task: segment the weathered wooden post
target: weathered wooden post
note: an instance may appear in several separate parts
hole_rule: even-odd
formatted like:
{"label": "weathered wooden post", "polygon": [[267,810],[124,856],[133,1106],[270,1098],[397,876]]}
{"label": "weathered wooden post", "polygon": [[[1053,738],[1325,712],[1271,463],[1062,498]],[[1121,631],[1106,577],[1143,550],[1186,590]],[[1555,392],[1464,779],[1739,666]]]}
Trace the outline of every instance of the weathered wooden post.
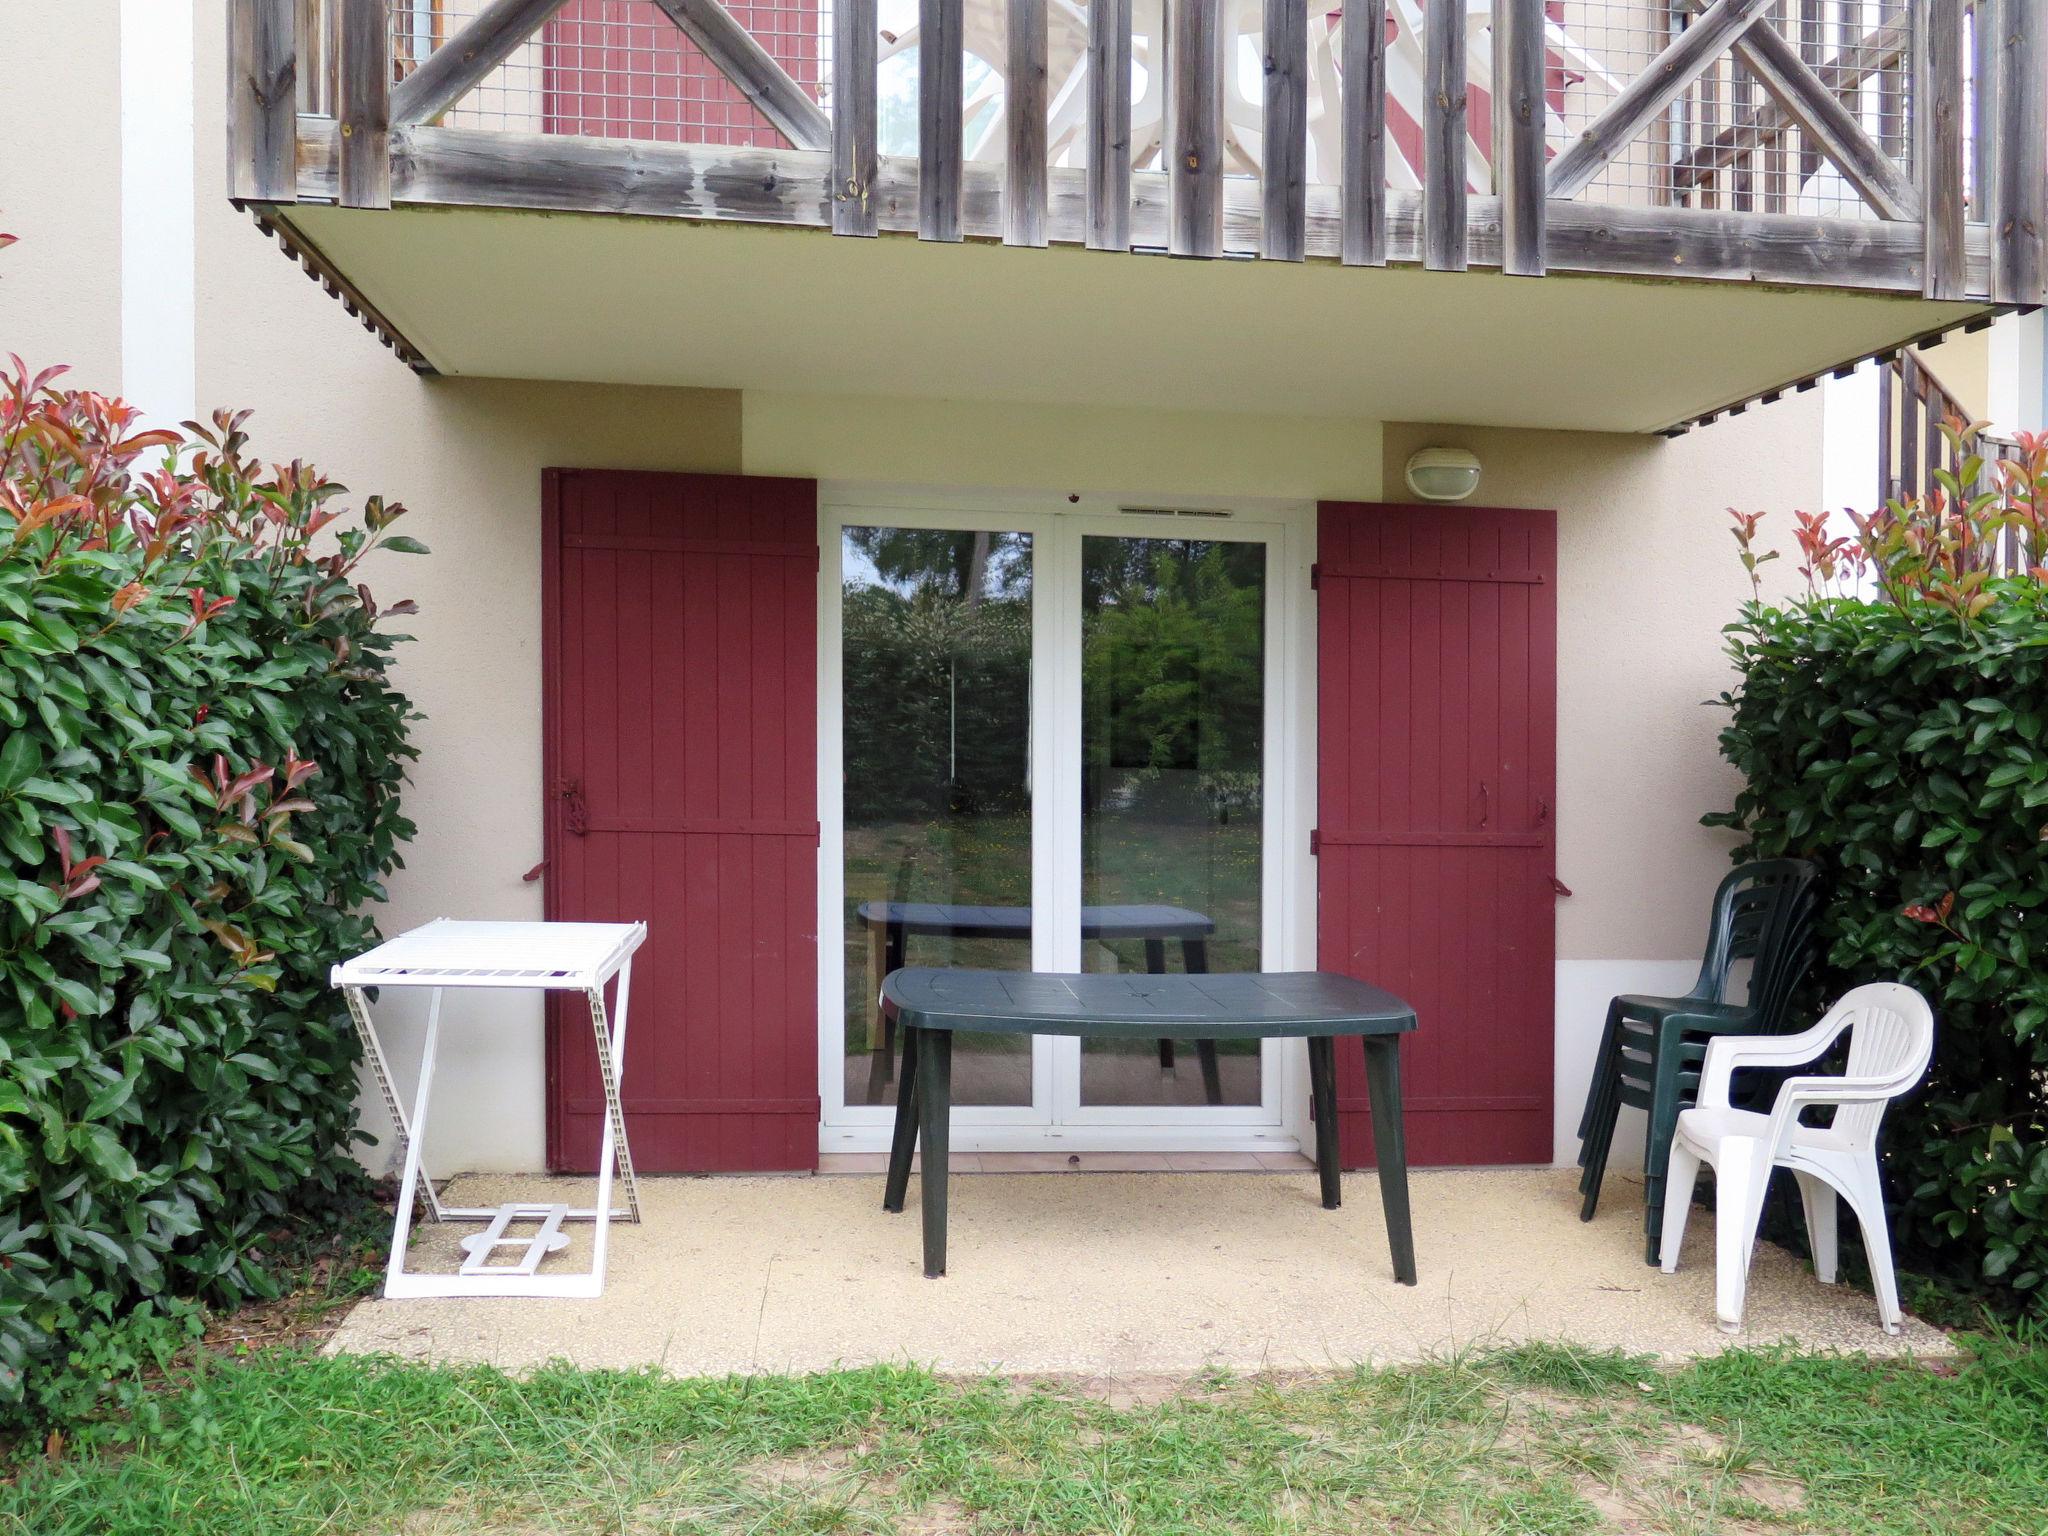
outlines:
{"label": "weathered wooden post", "polygon": [[1345,265],[1386,265],[1387,255],[1385,138],[1386,116],[1385,0],[1347,0],[1342,23],[1341,48],[1341,259]]}
{"label": "weathered wooden post", "polygon": [[1502,270],[1510,275],[1541,276],[1546,272],[1545,240],[1547,207],[1545,151],[1546,127],[1544,14],[1541,0],[1493,0],[1493,108],[1494,164],[1502,217]]}
{"label": "weathered wooden post", "polygon": [[341,0],[341,77],[336,112],[338,121],[339,201],[343,207],[389,208],[391,200],[390,152],[391,70],[389,17],[386,0]]}
{"label": "weathered wooden post", "polygon": [[227,18],[228,49],[227,94],[228,185],[231,198],[240,202],[292,202],[296,198],[297,170],[298,51],[295,0],[230,0]]}

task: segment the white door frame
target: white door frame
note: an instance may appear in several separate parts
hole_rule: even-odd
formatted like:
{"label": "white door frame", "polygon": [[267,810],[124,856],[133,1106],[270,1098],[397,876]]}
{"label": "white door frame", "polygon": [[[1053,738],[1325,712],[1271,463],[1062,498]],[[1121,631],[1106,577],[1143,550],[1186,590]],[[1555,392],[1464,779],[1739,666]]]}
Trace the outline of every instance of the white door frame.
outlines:
{"label": "white door frame", "polygon": [[[1080,826],[1080,540],[1092,534],[1263,542],[1267,546],[1265,776],[1262,876],[1262,953],[1268,970],[1313,969],[1316,957],[1314,869],[1307,849],[1314,816],[1314,606],[1309,584],[1315,531],[1314,503],[1236,498],[1199,505],[1228,517],[1125,512],[1121,507],[1178,508],[1187,498],[956,491],[822,482],[819,494],[819,1063],[822,1152],[885,1151],[894,1107],[849,1104],[845,1094],[841,616],[842,529],[868,525],[1024,532],[1032,535],[1034,655],[1053,662],[1033,670],[1033,719],[1049,723],[1032,739],[1032,901],[1052,920],[1034,924],[1030,964],[1035,970],[1079,970],[1080,840],[1057,831]],[[1031,1106],[955,1106],[953,1140],[959,1151],[1291,1151],[1308,1142],[1305,1050],[1297,1040],[1265,1043],[1260,1104],[1251,1106],[1079,1106],[1080,1041],[1069,1037],[1039,1037],[1034,1041]]]}

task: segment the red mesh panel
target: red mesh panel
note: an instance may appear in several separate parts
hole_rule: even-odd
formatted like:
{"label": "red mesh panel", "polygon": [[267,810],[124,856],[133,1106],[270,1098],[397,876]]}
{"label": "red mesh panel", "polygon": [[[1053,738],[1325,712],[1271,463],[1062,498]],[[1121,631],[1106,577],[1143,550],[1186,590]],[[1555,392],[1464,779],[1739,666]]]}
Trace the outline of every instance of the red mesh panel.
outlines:
{"label": "red mesh panel", "polygon": [[[571,0],[543,32],[544,130],[553,133],[751,146],[780,146],[787,142],[651,0]],[[726,8],[811,97],[819,96],[821,0],[733,0]]]}

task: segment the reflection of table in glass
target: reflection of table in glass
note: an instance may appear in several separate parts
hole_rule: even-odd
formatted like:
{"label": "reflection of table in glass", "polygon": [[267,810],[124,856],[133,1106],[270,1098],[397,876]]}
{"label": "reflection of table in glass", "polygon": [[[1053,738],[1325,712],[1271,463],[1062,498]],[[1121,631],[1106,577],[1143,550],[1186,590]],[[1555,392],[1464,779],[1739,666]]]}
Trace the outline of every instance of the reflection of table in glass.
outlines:
{"label": "reflection of table in glass", "polygon": [[914,1145],[921,1141],[924,1272],[929,1278],[945,1274],[952,1041],[956,1033],[1062,1034],[1104,1040],[1157,1038],[1161,1031],[1211,1040],[1307,1039],[1322,1205],[1333,1210],[1341,1201],[1335,1080],[1335,1038],[1355,1035],[1363,1046],[1383,1207],[1396,1280],[1415,1284],[1399,1071],[1399,1036],[1417,1027],[1413,1009],[1399,998],[1351,977],[1328,973],[1251,973],[1216,975],[1078,975],[922,968],[892,972],[881,989],[885,1015],[903,1031],[904,1051],[884,1208],[899,1212],[904,1206]]}
{"label": "reflection of table in glass", "polygon": [[[894,1024],[881,1006],[881,983],[889,975],[904,968],[906,939],[912,934],[960,939],[1006,939],[1030,942],[1034,912],[1028,907],[867,900],[856,909],[869,934],[870,994],[877,1000],[870,1028],[870,1098],[878,1100],[893,1071]],[[1216,924],[1203,914],[1167,905],[1108,905],[1081,908],[1081,936],[1084,941],[1140,940],[1144,943],[1147,973],[1165,974],[1165,944],[1179,941],[1186,973],[1200,974],[1208,972],[1207,942]],[[1214,1040],[1195,1041],[1207,1104],[1219,1105],[1224,1101]],[[1171,1069],[1175,1063],[1174,1040],[1162,1036],[1157,1042],[1160,1068]]]}

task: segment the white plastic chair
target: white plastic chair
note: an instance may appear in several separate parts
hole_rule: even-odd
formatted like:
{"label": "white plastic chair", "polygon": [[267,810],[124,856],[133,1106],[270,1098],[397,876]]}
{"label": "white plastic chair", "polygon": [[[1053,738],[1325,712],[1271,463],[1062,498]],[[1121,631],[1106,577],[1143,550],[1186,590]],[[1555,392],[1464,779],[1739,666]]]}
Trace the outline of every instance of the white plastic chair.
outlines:
{"label": "white plastic chair", "polygon": [[[1877,983],[1854,988],[1812,1029],[1790,1036],[1726,1036],[1710,1041],[1703,1064],[1697,1106],[1680,1113],[1672,1143],[1660,1252],[1663,1272],[1676,1272],[1699,1165],[1713,1165],[1718,1183],[1716,1222],[1716,1312],[1723,1331],[1739,1331],[1751,1258],[1771,1170],[1787,1166],[1798,1180],[1818,1279],[1829,1284],[1837,1279],[1836,1191],[1848,1200],[1859,1221],[1883,1327],[1897,1334],[1902,1318],[1878,1171],[1877,1132],[1888,1102],[1917,1084],[1931,1060],[1934,1025],[1930,1006],[1916,990],[1898,983]],[[1822,1056],[1845,1031],[1852,1031],[1844,1076],[1796,1076],[1785,1080],[1769,1115],[1730,1106],[1730,1077],[1740,1067],[1798,1067]],[[1835,1106],[1832,1125],[1802,1125],[1801,1112],[1816,1106]]]}

